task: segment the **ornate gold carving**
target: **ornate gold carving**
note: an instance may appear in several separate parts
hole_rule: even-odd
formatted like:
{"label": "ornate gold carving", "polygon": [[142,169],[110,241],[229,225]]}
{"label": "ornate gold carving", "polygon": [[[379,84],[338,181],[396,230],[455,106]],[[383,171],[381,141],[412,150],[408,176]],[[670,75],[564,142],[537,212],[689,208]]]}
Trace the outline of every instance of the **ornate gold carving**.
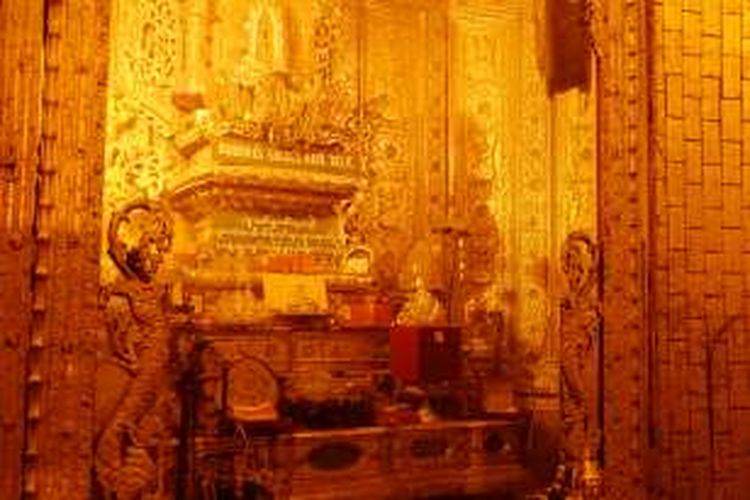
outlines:
{"label": "ornate gold carving", "polygon": [[[143,282],[151,282],[161,262],[162,255],[168,251],[171,245],[173,231],[171,218],[164,209],[152,203],[143,201],[131,204],[112,216],[107,234],[110,255],[120,271],[126,278],[137,279]],[[130,224],[127,236],[122,234],[123,224]],[[138,235],[137,242],[126,242],[129,235],[132,239],[133,234]]]}
{"label": "ornate gold carving", "polygon": [[[46,51],[50,72],[44,76],[49,81],[43,121],[48,127],[41,166],[56,182],[40,184],[42,193],[50,186],[52,199],[72,208],[49,211],[49,200],[44,199],[38,208],[42,217],[38,237],[39,244],[48,250],[40,253],[39,287],[35,312],[41,318],[33,329],[35,342],[59,347],[40,362],[41,374],[52,381],[44,382],[41,401],[50,407],[83,393],[81,408],[64,410],[66,415],[84,415],[77,421],[86,422],[91,402],[71,372],[86,371],[85,363],[79,363],[78,347],[85,346],[85,320],[88,292],[70,294],[88,286],[93,254],[75,250],[79,237],[90,238],[99,231],[90,214],[97,212],[98,172],[102,163],[97,161],[97,136],[99,109],[97,97],[92,100],[79,98],[103,93],[105,84],[99,61],[105,57],[103,25],[107,25],[108,2],[84,3],[49,2],[50,50]],[[606,208],[602,221],[607,247],[624,254],[640,255],[643,225],[622,225],[622,213],[638,222],[642,209],[643,181],[641,167],[649,163],[642,158],[644,141],[636,137],[647,127],[647,114],[636,109],[646,100],[638,88],[646,88],[642,72],[645,16],[640,2],[600,2],[602,11],[609,11],[612,18],[601,37],[602,103],[602,121],[605,125],[602,165],[602,206]],[[608,366],[609,411],[608,425],[614,444],[607,449],[613,476],[620,484],[643,484],[639,422],[643,422],[637,368],[620,362],[619,355],[641,346],[643,300],[618,290],[640,291],[643,274],[617,255],[613,258],[607,286],[612,288],[608,310],[620,312],[612,316],[610,349],[614,356]],[[61,496],[75,496],[86,489],[88,439],[71,448],[57,439],[37,443],[36,437],[62,433],[64,443],[76,441],[88,432],[73,419],[74,433],[67,419],[45,419],[28,438],[29,464],[27,474],[28,494],[33,495],[35,491],[55,491]],[[48,474],[40,481],[35,480],[36,472],[57,465],[49,450],[76,464],[65,463],[64,474]],[[41,13],[19,17],[25,22],[9,25],[8,40],[28,39],[24,25],[27,19],[40,19]],[[68,269],[46,282],[44,265],[48,257]],[[51,233],[56,233],[51,221],[60,222],[61,246],[49,246]],[[24,201],[9,208],[9,215],[32,212]],[[12,199],[21,189],[22,176],[6,186]],[[60,102],[72,103],[68,120],[59,119]],[[18,249],[26,241],[21,233],[11,235],[11,248]],[[129,19],[116,18],[112,26],[130,26]],[[60,133],[73,122],[77,123],[73,135]],[[123,177],[122,189],[133,187],[130,177]],[[67,299],[70,295],[82,296],[84,305]],[[19,162],[13,173],[27,174],[24,166]],[[19,78],[7,78],[5,89],[10,89]],[[76,479],[63,483],[58,477],[76,475]],[[13,43],[5,46],[9,53],[18,51]],[[40,423],[32,412],[27,418],[36,425]],[[156,132],[157,142],[169,137]],[[23,82],[35,81],[24,73]],[[63,322],[61,315],[77,319]],[[74,335],[62,342],[60,335]],[[112,2],[121,7],[130,2]],[[76,453],[59,453],[62,448]],[[24,60],[29,61],[24,44]],[[77,194],[73,204],[69,194]],[[63,164],[72,168],[55,169]],[[162,167],[173,168],[168,161]],[[80,47],[92,48],[81,53]],[[9,94],[16,100],[16,90]],[[149,134],[143,133],[144,144]]]}
{"label": "ornate gold carving", "polygon": [[[265,144],[276,150],[294,152],[300,155],[313,154],[345,155],[358,158],[364,148],[363,137],[367,136],[368,106],[362,109],[358,106],[353,84],[337,65],[337,60],[344,49],[341,45],[342,9],[339,2],[321,2],[318,13],[311,19],[297,7],[297,11],[290,11],[279,2],[257,2],[251,5],[249,15],[245,24],[248,40],[243,56],[230,78],[220,80],[217,89],[216,127],[222,134],[231,133],[253,143]],[[310,39],[301,39],[292,33],[302,28],[305,23],[311,23]],[[306,59],[309,51],[313,62],[306,72],[291,57]]]}
{"label": "ornate gold carving", "polygon": [[[557,333],[551,320],[554,308],[552,284],[547,271],[552,257],[552,238],[554,227],[560,221],[552,219],[553,214],[550,210],[553,198],[557,193],[552,190],[554,159],[550,153],[551,130],[550,125],[551,103],[546,93],[547,89],[543,75],[538,70],[534,50],[531,44],[522,44],[526,47],[520,61],[522,80],[519,99],[522,103],[520,114],[522,122],[519,138],[524,143],[513,195],[516,199],[514,209],[517,215],[519,252],[517,264],[521,270],[518,294],[520,310],[519,330],[529,351],[540,358],[534,369],[534,390],[543,393],[556,394],[559,386],[558,371],[559,359]],[[520,35],[523,40],[534,40],[534,26],[532,20],[533,7],[530,2],[523,2],[524,15]]]}
{"label": "ornate gold carving", "polygon": [[557,233],[560,240],[573,230],[582,229],[594,235],[597,227],[596,182],[597,170],[596,159],[596,82],[590,91],[572,90],[564,94],[555,96],[556,111],[553,124],[554,131],[556,180],[557,188],[557,207],[558,219],[556,223]]}
{"label": "ornate gold carving", "polygon": [[151,86],[160,86],[171,81],[175,74],[177,43],[177,17],[174,7],[173,0],[137,0],[137,10],[138,22],[129,28],[137,30],[136,39],[139,43],[129,44],[125,51],[125,57],[129,65],[137,87],[144,91]]}
{"label": "ornate gold carving", "polygon": [[497,225],[488,205],[481,203],[476,203],[470,213],[467,224],[468,230],[463,245],[463,254],[462,259],[465,263],[464,278],[470,290],[470,296],[476,296],[485,291],[488,286],[492,284],[498,270],[498,255],[501,251],[500,244],[501,239],[498,233]]}
{"label": "ornate gold carving", "polygon": [[537,44],[527,42],[535,39],[534,20],[543,10],[534,9],[534,2],[511,1],[491,6],[481,0],[466,0],[456,4],[455,54],[453,76],[456,99],[453,128],[457,160],[455,181],[462,208],[461,215],[468,232],[464,242],[464,305],[487,295],[494,308],[505,311],[506,333],[517,340],[530,357],[539,360],[534,368],[533,391],[548,394],[557,392],[558,355],[557,336],[551,299],[555,286],[549,275],[555,228],[565,211],[552,211],[553,203],[558,194],[554,180],[555,158],[550,154],[552,106],[536,56]]}
{"label": "ornate gold carving", "polygon": [[255,2],[249,6],[249,12],[244,25],[247,36],[246,51],[238,66],[240,82],[244,83],[254,76],[287,71],[286,56],[286,34],[283,20],[285,13],[280,2]]}
{"label": "ornate gold carving", "polygon": [[165,90],[174,84],[177,64],[178,30],[178,12],[174,0],[139,0],[135,2],[115,2],[113,25],[113,40],[110,61],[110,82],[106,152],[107,166],[105,173],[105,211],[110,212],[125,203],[141,197],[152,198],[158,195],[172,171],[173,161],[171,148],[167,141],[173,136],[173,111]]}
{"label": "ornate gold carving", "polygon": [[273,73],[262,78],[249,90],[240,87],[238,99],[240,105],[225,109],[221,128],[249,141],[265,144],[282,151],[292,151],[302,154],[312,153],[351,154],[359,152],[359,111],[352,103],[349,83],[343,82],[319,83],[315,80],[307,81],[294,81],[293,75]]}
{"label": "ornate gold carving", "polygon": [[302,217],[306,219],[310,216],[320,217],[334,215],[338,205],[355,193],[355,186],[348,178],[320,177],[305,180],[292,176],[277,178],[234,173],[236,174],[210,175],[202,176],[176,188],[167,195],[171,205],[190,220],[196,220],[221,213],[250,214],[272,214]]}
{"label": "ornate gold carving", "polygon": [[[310,4],[296,1],[257,0],[238,6],[235,1],[173,3],[169,0],[143,1],[137,4],[119,3],[113,23],[118,27],[112,49],[112,88],[109,104],[105,206],[109,211],[140,197],[168,199],[178,219],[205,226],[212,215],[271,214],[303,218],[311,215],[332,221],[328,239],[336,239],[337,223],[347,217],[339,206],[361,189],[379,189],[384,152],[392,150],[382,141],[384,99],[374,93],[366,98],[356,84],[363,66],[356,53],[359,24],[354,17],[359,13],[345,1],[321,0]],[[329,248],[326,271],[336,268],[344,251],[336,240]],[[166,40],[158,53],[138,45],[144,36]],[[181,247],[191,236],[178,237],[178,266],[191,258]],[[159,74],[147,71],[153,60],[169,60],[166,71]],[[180,67],[173,72],[174,38],[182,49]],[[115,273],[104,263],[103,281],[111,281]],[[158,25],[151,19],[156,11],[164,14]],[[393,220],[402,221],[400,212],[390,215]],[[139,75],[132,74],[135,68],[145,68]]]}

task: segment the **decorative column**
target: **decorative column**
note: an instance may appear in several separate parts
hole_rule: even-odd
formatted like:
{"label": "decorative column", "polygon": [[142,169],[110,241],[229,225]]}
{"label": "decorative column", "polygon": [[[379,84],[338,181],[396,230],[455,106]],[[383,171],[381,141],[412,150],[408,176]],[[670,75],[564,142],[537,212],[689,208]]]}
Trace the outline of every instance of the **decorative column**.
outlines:
{"label": "decorative column", "polygon": [[610,1],[591,1],[593,29],[598,56],[598,167],[599,239],[602,249],[603,382],[604,414],[604,498],[642,498],[646,496],[648,439],[649,375],[648,361],[653,353],[649,345],[649,312],[651,307],[648,272],[652,228],[649,204],[650,160],[649,65],[648,2],[644,0],[614,0]]}
{"label": "decorative column", "polygon": [[44,45],[41,123],[42,131],[35,214],[36,261],[32,289],[33,297],[26,384],[26,428],[23,482],[24,498],[86,498],[90,493],[96,363],[96,340],[101,326],[98,310],[102,180],[108,51],[109,0],[83,0],[79,2],[46,2],[44,14],[37,12],[44,24]]}
{"label": "decorative column", "polygon": [[38,147],[41,136],[41,90],[43,79],[42,59],[44,36],[44,2],[40,0],[11,0],[0,3],[0,117],[0,308],[2,319],[0,331],[0,466],[0,493],[3,498],[14,499],[21,497],[22,455],[25,428],[24,405],[25,368],[28,360],[28,335],[31,324],[32,272],[35,282],[44,279],[49,269],[37,263],[34,267],[34,235],[35,189],[38,177],[39,151]]}

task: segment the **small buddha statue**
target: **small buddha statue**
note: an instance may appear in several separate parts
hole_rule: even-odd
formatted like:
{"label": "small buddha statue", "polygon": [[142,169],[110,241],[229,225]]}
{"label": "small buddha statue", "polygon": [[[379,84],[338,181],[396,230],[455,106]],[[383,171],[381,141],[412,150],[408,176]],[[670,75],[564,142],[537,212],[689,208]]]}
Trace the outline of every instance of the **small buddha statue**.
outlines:
{"label": "small buddha statue", "polygon": [[402,325],[433,325],[446,323],[446,314],[442,305],[426,287],[424,281],[421,276],[417,276],[415,282],[415,290],[411,295],[401,311],[397,317],[397,324]]}

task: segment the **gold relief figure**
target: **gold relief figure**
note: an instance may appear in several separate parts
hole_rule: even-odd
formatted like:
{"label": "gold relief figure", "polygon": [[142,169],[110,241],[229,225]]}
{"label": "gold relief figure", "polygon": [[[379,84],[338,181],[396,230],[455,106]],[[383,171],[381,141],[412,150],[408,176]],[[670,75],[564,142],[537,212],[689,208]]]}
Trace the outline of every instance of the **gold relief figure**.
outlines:
{"label": "gold relief figure", "polygon": [[[168,450],[173,433],[175,404],[172,383],[170,338],[165,309],[167,289],[156,282],[155,276],[172,241],[172,221],[164,209],[150,202],[140,202],[129,205],[111,218],[108,235],[109,253],[122,275],[105,291],[106,321],[112,365],[121,367],[119,372],[101,368],[99,376],[102,387],[97,394],[98,411],[102,420],[95,452],[95,468],[97,480],[105,497],[120,500],[170,498],[166,475]],[[131,243],[126,242],[126,236],[134,236]]]}
{"label": "gold relief figure", "polygon": [[598,270],[598,253],[594,242],[585,233],[573,232],[566,238],[562,254],[562,269],[567,281],[567,293],[561,304],[561,332],[562,350],[561,354],[562,410],[563,429],[565,434],[565,451],[567,465],[579,474],[585,473],[570,486],[577,490],[588,486],[583,482],[591,480],[591,470],[597,446],[598,433],[595,402],[596,398],[596,355],[595,346],[598,340],[600,314],[597,290]]}

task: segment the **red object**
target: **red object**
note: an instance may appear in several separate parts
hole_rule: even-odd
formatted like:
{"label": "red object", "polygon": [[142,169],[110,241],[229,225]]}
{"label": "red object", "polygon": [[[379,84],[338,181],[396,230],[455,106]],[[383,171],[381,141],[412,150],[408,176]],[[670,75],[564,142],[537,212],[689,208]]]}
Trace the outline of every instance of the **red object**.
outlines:
{"label": "red object", "polygon": [[381,298],[368,295],[369,296],[357,297],[350,300],[349,305],[350,316],[348,319],[349,326],[356,326],[379,325],[388,326],[391,321],[391,310],[387,301]]}
{"label": "red object", "polygon": [[392,375],[404,383],[409,384],[430,383],[453,380],[460,376],[460,327],[442,326],[396,326],[390,330],[390,365]]}

